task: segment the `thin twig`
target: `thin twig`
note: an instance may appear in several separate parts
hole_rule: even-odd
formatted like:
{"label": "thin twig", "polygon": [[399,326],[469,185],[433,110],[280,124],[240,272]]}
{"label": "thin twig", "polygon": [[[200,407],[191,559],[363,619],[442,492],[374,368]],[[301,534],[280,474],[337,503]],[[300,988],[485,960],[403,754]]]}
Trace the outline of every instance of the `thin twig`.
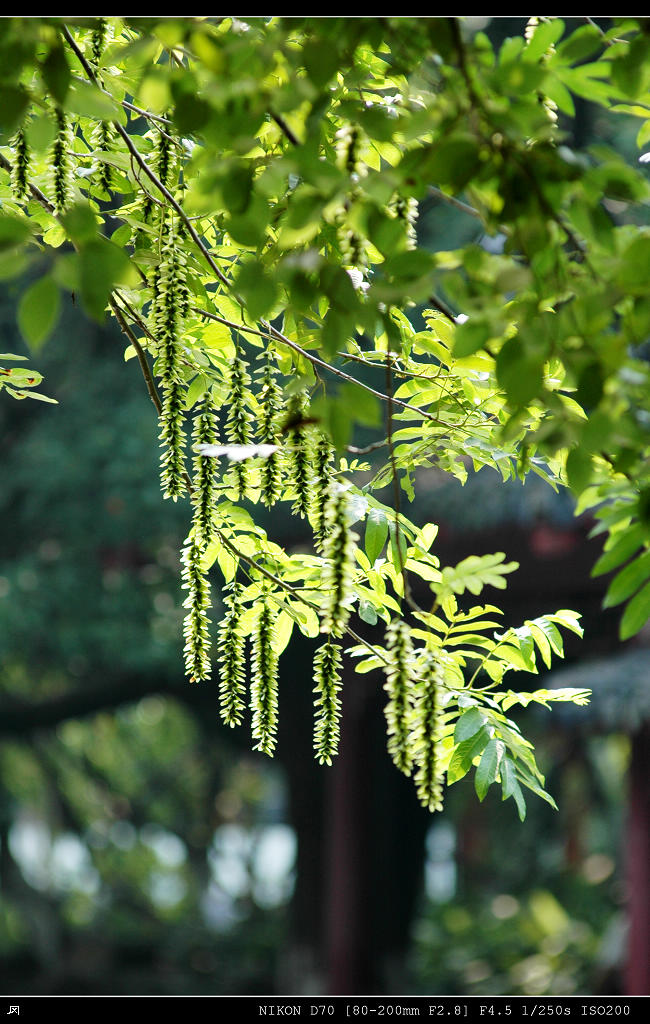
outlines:
{"label": "thin twig", "polygon": [[269,109],[269,114],[272,119],[278,126],[289,141],[295,146],[301,145],[298,139],[284,119],[273,111]]}
{"label": "thin twig", "polygon": [[402,536],[400,521],[400,485],[393,443],[393,403],[392,366],[391,353],[389,348],[386,353],[386,362],[387,426],[387,440],[389,459],[391,464],[394,496],[395,526],[395,538],[405,599],[410,608],[415,611],[423,611],[414,600],[412,595],[401,544]]}
{"label": "thin twig", "polygon": [[438,199],[468,215],[483,221],[481,213],[475,208],[468,204],[454,197],[447,194],[437,187],[429,184],[428,190],[431,195]]}
{"label": "thin twig", "polygon": [[144,350],[126,322],[113,296],[110,297],[109,303],[119,325],[121,329],[128,339],[135,351],[144,377],[148,392],[159,416],[162,414],[162,406],[146,357]]}

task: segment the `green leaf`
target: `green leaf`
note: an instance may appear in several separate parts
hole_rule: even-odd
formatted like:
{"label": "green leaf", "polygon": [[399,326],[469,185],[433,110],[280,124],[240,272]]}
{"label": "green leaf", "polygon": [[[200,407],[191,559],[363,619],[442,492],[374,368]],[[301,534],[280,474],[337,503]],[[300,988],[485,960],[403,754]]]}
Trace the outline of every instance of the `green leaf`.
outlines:
{"label": "green leaf", "polygon": [[38,350],[48,338],[58,321],[60,310],[60,291],[50,276],[46,276],[33,284],[23,293],[19,302],[17,313],[18,324],[23,336],[32,349]]}
{"label": "green leaf", "polygon": [[274,622],[273,649],[278,656],[285,650],[291,638],[294,625],[294,619],[285,611],[281,611]]}
{"label": "green leaf", "polygon": [[487,727],[483,727],[476,734],[460,743],[453,752],[447,774],[447,779],[449,786],[467,774],[475,757],[479,755],[490,739],[490,734]]}
{"label": "green leaf", "polygon": [[504,800],[511,796],[518,785],[515,766],[511,758],[506,755],[502,759],[500,766],[500,773],[503,796]]}
{"label": "green leaf", "polygon": [[243,265],[238,273],[235,283],[235,290],[243,296],[247,311],[252,320],[256,321],[265,316],[271,309],[276,299],[277,291],[275,283],[266,273],[259,262],[251,262]]}
{"label": "green leaf", "polygon": [[461,359],[473,354],[484,346],[491,336],[492,332],[489,324],[483,321],[474,321],[470,320],[457,328],[453,348],[453,354],[455,359]]}
{"label": "green leaf", "polygon": [[20,124],[29,104],[29,95],[23,86],[3,85],[0,89],[0,127],[9,133],[13,132]]}
{"label": "green leaf", "polygon": [[497,376],[500,384],[504,387],[509,399],[514,405],[523,406],[532,400],[542,390],[543,382],[543,363],[527,352],[519,338],[511,338],[501,349],[496,359]]}
{"label": "green leaf", "polygon": [[485,724],[487,720],[484,714],[476,707],[472,707],[461,715],[456,725],[454,732],[454,743],[460,744],[467,740],[481,730]]}
{"label": "green leaf", "polygon": [[612,571],[617,568],[641,547],[645,539],[645,533],[639,524],[624,532],[619,536],[614,534],[610,539],[614,540],[618,536],[618,540],[612,545],[607,545],[607,549],[596,562],[591,572],[594,577],[602,575]]}
{"label": "green leaf", "polygon": [[115,285],[127,282],[133,273],[129,259],[125,251],[103,238],[98,238],[84,245],[80,255],[81,296],[85,308],[92,317],[101,321],[110,295]]}
{"label": "green leaf", "polygon": [[475,789],[480,801],[483,800],[489,787],[496,779],[505,750],[505,744],[496,738],[489,741],[483,752],[475,774]]}
{"label": "green leaf", "polygon": [[579,495],[590,484],[593,473],[593,465],[591,455],[579,447],[572,449],[567,458],[566,466],[568,482],[574,494]]}
{"label": "green leaf", "polygon": [[389,522],[390,550],[390,558],[396,573],[399,574],[402,572],[402,566],[405,565],[407,558],[407,543],[402,530],[399,533],[399,547],[397,538],[398,536],[394,521]]}
{"label": "green leaf", "polygon": [[359,608],[358,612],[361,619],[371,625],[375,625],[378,620],[377,612],[373,604],[367,600],[363,599],[359,602]]}
{"label": "green leaf", "polygon": [[514,763],[508,756],[503,756],[499,769],[502,787],[502,799],[505,800],[512,796],[514,799],[517,807],[519,818],[523,822],[526,816],[526,806],[524,797],[520,786],[516,776],[516,771]]}
{"label": "green leaf", "polygon": [[28,222],[25,219],[3,213],[0,216],[0,252],[14,248],[24,242],[31,234]]}
{"label": "green leaf", "polygon": [[385,514],[381,509],[371,508],[368,513],[365,532],[364,543],[365,550],[371,566],[375,563],[376,559],[380,556],[386,542],[388,535],[388,522]]}
{"label": "green leaf", "polygon": [[619,627],[619,635],[621,640],[627,640],[636,634],[643,627],[650,617],[650,583],[647,583],[629,603],[626,608]]}
{"label": "green leaf", "polygon": [[603,603],[603,607],[607,608],[615,606],[624,601],[637,591],[650,576],[650,551],[645,551],[615,576],[610,585]]}
{"label": "green leaf", "polygon": [[120,107],[94,85],[84,81],[75,79],[65,98],[64,107],[68,112],[77,114],[90,118],[106,121],[118,120],[123,123],[124,115]]}
{"label": "green leaf", "polygon": [[68,235],[73,242],[80,244],[88,241],[96,236],[98,231],[98,220],[88,203],[77,203],[70,207],[63,215],[61,219]]}
{"label": "green leaf", "polygon": [[59,105],[63,104],[67,95],[70,83],[71,74],[63,46],[58,41],[50,49],[41,66],[41,71],[46,87]]}
{"label": "green leaf", "polygon": [[336,72],[339,66],[339,54],[335,45],[324,39],[313,38],[304,45],[302,53],[306,71],[312,82],[319,88],[325,86]]}
{"label": "green leaf", "polygon": [[537,26],[524,52],[524,56],[526,60],[536,61],[545,56],[550,48],[560,39],[564,31],[565,26],[563,21],[558,18],[554,18],[546,22],[540,22]]}
{"label": "green leaf", "polygon": [[173,116],[176,128],[181,135],[193,134],[202,128],[210,118],[213,112],[210,104],[199,96],[183,92],[176,98],[174,107]]}

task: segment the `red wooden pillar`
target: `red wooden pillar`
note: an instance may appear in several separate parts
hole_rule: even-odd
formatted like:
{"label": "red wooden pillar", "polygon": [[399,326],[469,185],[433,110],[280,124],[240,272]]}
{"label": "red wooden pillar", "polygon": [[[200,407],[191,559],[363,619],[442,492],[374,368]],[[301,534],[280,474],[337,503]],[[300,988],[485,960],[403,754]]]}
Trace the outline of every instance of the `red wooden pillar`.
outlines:
{"label": "red wooden pillar", "polygon": [[626,872],[629,931],[624,983],[626,995],[650,995],[650,724],[647,724],[633,735],[630,768],[630,802],[627,835]]}
{"label": "red wooden pillar", "polygon": [[342,716],[340,751],[329,771],[325,805],[327,854],[326,859],[325,955],[327,992],[334,995],[354,994],[364,990],[367,938],[364,876],[369,866],[366,861],[367,807],[366,794],[370,767],[367,746],[367,721],[368,689],[366,678],[347,678],[344,690],[344,712]]}

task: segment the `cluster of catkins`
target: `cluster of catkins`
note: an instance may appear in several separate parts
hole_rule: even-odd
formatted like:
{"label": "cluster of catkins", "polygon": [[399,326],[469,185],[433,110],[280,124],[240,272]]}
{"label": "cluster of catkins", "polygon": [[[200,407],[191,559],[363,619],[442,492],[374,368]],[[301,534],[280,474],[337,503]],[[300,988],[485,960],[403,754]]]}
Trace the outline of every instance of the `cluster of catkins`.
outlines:
{"label": "cluster of catkins", "polygon": [[[332,448],[329,440],[309,423],[307,395],[294,396],[285,407],[275,365],[267,352],[260,370],[257,398],[252,397],[247,363],[239,348],[231,364],[230,384],[226,402],[225,440],[236,446],[253,443],[253,408],[258,409],[258,440],[279,449],[261,462],[261,469],[251,470],[246,459],[237,462],[226,472],[221,486],[240,500],[254,486],[268,507],[281,499],[292,501],[294,513],[308,518],[314,531],[315,544],[324,556],[326,597],[322,612],[322,629],[329,637],[317,652],[314,663],[315,707],[314,744],[319,761],[330,763],[338,747],[340,704],[340,650],[336,640],[344,632],[350,613],[354,553],[345,487],[332,482]],[[220,683],[220,713],[226,725],[240,725],[248,702],[252,713],[252,733],[256,749],[272,755],[276,742],[278,695],[278,657],[275,650],[275,621],[278,610],[273,585],[268,585],[259,601],[251,638],[250,685],[247,699],[245,637],[241,622],[246,609],[242,599],[244,585],[236,580],[228,588],[217,643]],[[185,648],[186,669],[191,680],[203,680],[210,676],[208,614],[210,605],[208,580],[200,562],[206,545],[215,538],[224,542],[214,508],[217,491],[215,461],[198,447],[214,443],[217,436],[217,411],[210,391],[206,392],[195,413],[193,435],[195,450],[192,484],[193,523],[183,554],[183,578],[186,591]]]}
{"label": "cluster of catkins", "polygon": [[414,652],[409,628],[403,620],[395,619],[387,629],[387,663],[385,667],[386,681],[384,688],[389,696],[385,711],[388,733],[388,750],[396,767],[407,776],[414,774],[419,801],[431,811],[442,809],[444,773],[439,756],[441,734],[443,671],[440,659],[430,650]]}
{"label": "cluster of catkins", "polygon": [[[201,449],[218,441],[218,409],[210,386],[195,406],[192,426],[193,458],[191,477],[186,467],[186,368],[192,366],[183,338],[190,300],[183,244],[184,226],[175,213],[144,189],[138,204],[139,217],[157,237],[160,256],[150,277],[149,334],[155,341],[155,371],[160,381],[161,484],[164,496],[175,501],[189,491],[193,510],[191,529],[182,553],[182,574],[185,597],[184,652],[187,675],[194,682],[211,677],[210,586],[203,563],[206,548],[215,538],[223,542],[215,512],[219,486],[240,501],[254,488],[267,508],[282,499],[292,501],[292,511],[311,522],[316,550],[323,556],[324,601],[320,608],[321,628],[326,638],[314,655],[314,746],[318,762],[331,764],[339,744],[341,647],[338,642],[346,630],[353,599],[354,546],[346,490],[333,475],[333,450],[329,438],[310,421],[308,394],[298,392],[286,402],[272,355],[268,351],[259,370],[256,398],[252,395],[249,367],[240,343],[231,362],[224,427],[226,442],[243,447],[256,441],[278,448],[251,471],[249,460],[234,461],[218,485],[215,461]],[[414,653],[407,624],[398,619],[387,628],[386,671],[388,749],[398,770],[414,777],[421,802],[431,810],[442,807],[442,775],[439,764],[441,669],[433,654]],[[255,748],[271,756],[276,745],[278,716],[278,657],[274,645],[277,602],[271,582],[262,593],[251,637],[250,684],[246,686],[246,637],[242,624],[246,607],[242,600],[244,585],[236,579],[226,589],[224,614],[218,628],[217,651],[221,718],[231,727],[241,724],[248,703]],[[72,198],[72,127],[63,109],[54,104],[55,133],[50,152],[50,197],[56,215],[64,213]],[[172,191],[179,181],[178,142],[158,125],[154,130],[150,164],[164,187]],[[113,171],[102,155],[110,153],[116,131],[108,122],[99,121],[90,136],[95,184],[106,194],[111,189]],[[30,156],[27,119],[13,137],[12,187],[16,200],[26,202],[29,192]],[[351,124],[337,135],[337,164],[351,176],[352,190],[364,170],[361,160],[363,141],[361,129]],[[348,220],[349,202],[338,220],[337,235],[344,266],[367,267],[366,243]],[[388,205],[389,215],[403,222],[407,248],[415,246],[416,201],[396,195]],[[100,18],[91,35],[90,51],[98,75],[111,27]]]}
{"label": "cluster of catkins", "polygon": [[[60,104],[53,100],[51,109],[55,130],[48,156],[49,176],[48,193],[55,215],[59,216],[65,212],[72,200],[74,172],[73,161],[73,143],[74,135],[72,123]],[[29,123],[30,117],[28,113],[10,142],[14,153],[11,172],[12,193],[17,201],[24,202],[28,199],[31,156],[29,141]],[[116,131],[109,122],[99,121],[92,131],[89,142],[96,156],[91,167],[95,184],[106,194],[112,186],[112,169],[109,163],[100,158],[110,152]],[[100,17],[91,33],[89,41],[93,63],[98,68],[106,45],[111,35],[111,25]]]}
{"label": "cluster of catkins", "polygon": [[[343,207],[337,217],[337,245],[344,266],[363,272],[367,272],[368,264],[367,242],[350,216],[358,193],[357,184],[365,172],[365,165],[362,158],[364,139],[362,129],[356,124],[347,124],[336,133],[336,161],[339,168],[347,173],[350,179],[350,188]],[[418,203],[413,197],[405,198],[397,192],[387,204],[387,214],[403,224],[405,248],[412,249],[416,247],[416,223],[418,215]]]}
{"label": "cluster of catkins", "polygon": [[[53,111],[55,126],[55,133],[48,157],[49,170],[49,196],[55,215],[62,215],[70,203],[72,195],[72,179],[73,171],[71,158],[72,146],[72,129],[68,118],[60,106],[55,105]],[[11,171],[11,184],[14,197],[18,202],[26,202],[29,197],[29,179],[31,163],[31,153],[28,139],[29,123],[29,114],[10,142],[14,153]]]}

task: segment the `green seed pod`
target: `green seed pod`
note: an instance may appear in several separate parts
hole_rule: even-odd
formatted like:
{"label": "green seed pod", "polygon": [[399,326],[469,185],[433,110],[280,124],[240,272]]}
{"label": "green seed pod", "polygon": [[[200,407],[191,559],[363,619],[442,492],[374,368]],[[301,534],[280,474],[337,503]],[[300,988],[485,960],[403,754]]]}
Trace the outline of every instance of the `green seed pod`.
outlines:
{"label": "green seed pod", "polygon": [[95,64],[98,65],[102,57],[107,40],[109,26],[104,18],[99,18],[96,23],[92,31],[91,38],[91,44],[92,58]]}
{"label": "green seed pod", "polygon": [[388,210],[390,214],[403,223],[405,229],[406,241],[406,248],[410,250],[415,248],[417,244],[417,240],[415,224],[416,224],[419,212],[417,201],[412,196],[406,199],[398,194],[396,194],[388,206]]}
{"label": "green seed pod", "polygon": [[313,479],[309,515],[313,530],[316,549],[322,552],[325,541],[327,529],[325,510],[333,469],[333,448],[329,439],[325,434],[320,434],[313,453]]}
{"label": "green seed pod", "polygon": [[25,201],[28,191],[28,181],[30,166],[30,153],[26,135],[26,121],[11,139],[11,145],[14,150],[14,157],[11,168],[11,185],[14,198],[19,202]]}
{"label": "green seed pod", "polygon": [[324,598],[324,613],[321,631],[329,633],[335,637],[341,636],[349,618],[354,597],[352,587],[354,564],[354,537],[349,525],[348,502],[346,491],[340,484],[335,483],[331,486],[325,512],[325,522],[327,534],[325,539],[324,550],[326,561],[323,574],[323,584],[326,592]]}
{"label": "green seed pod", "polygon": [[[209,543],[214,533],[215,486],[214,482],[215,472],[214,459],[197,451],[193,461],[193,484],[192,503],[194,507],[194,528],[203,545]],[[214,400],[209,388],[201,400],[194,417],[193,439],[196,445],[203,444],[215,444],[217,437]]]}
{"label": "green seed pod", "polygon": [[[99,121],[95,126],[91,135],[90,142],[94,150],[104,154],[110,154],[116,135],[115,129],[109,122]],[[102,160],[94,160],[92,170],[96,177],[97,185],[105,192],[109,192],[113,186],[113,169],[110,164]]]}
{"label": "green seed pod", "polygon": [[[167,188],[172,187],[172,180],[176,167],[176,151],[174,142],[168,131],[169,126],[165,125],[164,134],[162,130],[154,129],[153,134],[153,150],[148,162],[162,184]],[[145,193],[141,203],[141,215],[146,224],[153,220],[154,209],[157,208],[152,195]],[[158,199],[159,196],[158,190],[152,185],[147,184],[147,190],[152,189]]]}
{"label": "green seed pod", "polygon": [[331,764],[333,756],[337,755],[340,735],[340,725],[341,701],[339,696],[341,681],[339,672],[341,663],[341,653],[339,645],[327,641],[317,651],[314,658],[314,693],[318,695],[315,700],[314,744],[316,757],[320,764]]}
{"label": "green seed pod", "polygon": [[444,771],[440,768],[441,710],[441,691],[444,677],[442,667],[438,659],[430,652],[426,652],[424,661],[415,690],[415,696],[412,716],[413,726],[410,741],[414,753],[415,781],[419,802],[430,811],[443,810],[443,787]]}
{"label": "green seed pod", "polygon": [[347,124],[336,132],[336,149],[337,165],[351,175],[359,174],[361,169],[359,161],[362,137],[361,130],[358,125]]}
{"label": "green seed pod", "polygon": [[288,458],[290,479],[295,495],[292,511],[302,517],[307,516],[311,505],[313,473],[312,464],[312,441],[310,428],[304,422],[308,416],[309,403],[307,394],[303,393],[294,397],[290,403],[288,412],[289,434]]}
{"label": "green seed pod", "polygon": [[388,729],[388,751],[397,768],[407,775],[411,774],[413,763],[413,751],[410,742],[414,693],[413,668],[413,651],[409,628],[403,620],[397,619],[388,626],[386,637],[386,650],[388,663],[385,667],[386,681],[384,688],[388,695],[388,701],[384,710]]}
{"label": "green seed pod", "polygon": [[177,380],[173,378],[163,384],[162,407],[159,438],[161,442],[162,453],[161,458],[161,485],[164,498],[171,498],[175,501],[185,493],[187,482],[185,478],[185,436],[184,423],[186,388]]}
{"label": "green seed pod", "polygon": [[[252,424],[252,418],[248,408],[250,400],[250,377],[247,371],[247,365],[242,358],[238,348],[232,362],[229,394],[227,400],[228,412],[226,424],[226,437],[231,444],[246,445],[251,444]],[[250,477],[244,460],[236,463],[230,472],[232,476],[238,499],[244,498]]]}
{"label": "green seed pod", "polygon": [[[282,406],[282,390],[276,380],[275,369],[268,354],[262,374],[262,384],[258,398],[261,409],[259,423],[259,438],[262,443],[276,445],[280,442],[279,421]],[[261,470],[261,495],[263,503],[270,507],[280,498],[282,487],[282,454],[277,452],[262,461]]]}
{"label": "green seed pod", "polygon": [[363,239],[360,235],[348,226],[344,219],[342,220],[337,229],[337,236],[342,264],[345,266],[360,268],[367,266],[367,255]]}
{"label": "green seed pod", "polygon": [[245,708],[245,638],[241,631],[242,606],[240,600],[241,589],[239,584],[234,583],[230,594],[225,598],[226,612],[220,624],[217,641],[220,683],[219,682],[220,714],[225,724],[234,727],[241,724]]}
{"label": "green seed pod", "polygon": [[50,153],[50,159],[52,190],[52,200],[56,215],[62,214],[70,203],[72,192],[72,172],[70,154],[72,150],[72,134],[68,120],[62,109],[57,107],[54,113],[56,125],[56,132]]}
{"label": "green seed pod", "polygon": [[278,659],[273,647],[274,631],[273,616],[267,596],[265,594],[253,636],[253,649],[251,669],[251,683],[252,737],[259,742],[253,748],[272,756],[276,742],[278,710],[277,677]]}
{"label": "green seed pod", "polygon": [[184,621],[184,630],[185,644],[184,651],[186,672],[191,682],[204,681],[210,677],[211,671],[209,652],[211,645],[209,631],[210,586],[201,564],[201,546],[193,530],[182,553],[182,570],[183,588],[189,592],[182,606],[189,610]]}

